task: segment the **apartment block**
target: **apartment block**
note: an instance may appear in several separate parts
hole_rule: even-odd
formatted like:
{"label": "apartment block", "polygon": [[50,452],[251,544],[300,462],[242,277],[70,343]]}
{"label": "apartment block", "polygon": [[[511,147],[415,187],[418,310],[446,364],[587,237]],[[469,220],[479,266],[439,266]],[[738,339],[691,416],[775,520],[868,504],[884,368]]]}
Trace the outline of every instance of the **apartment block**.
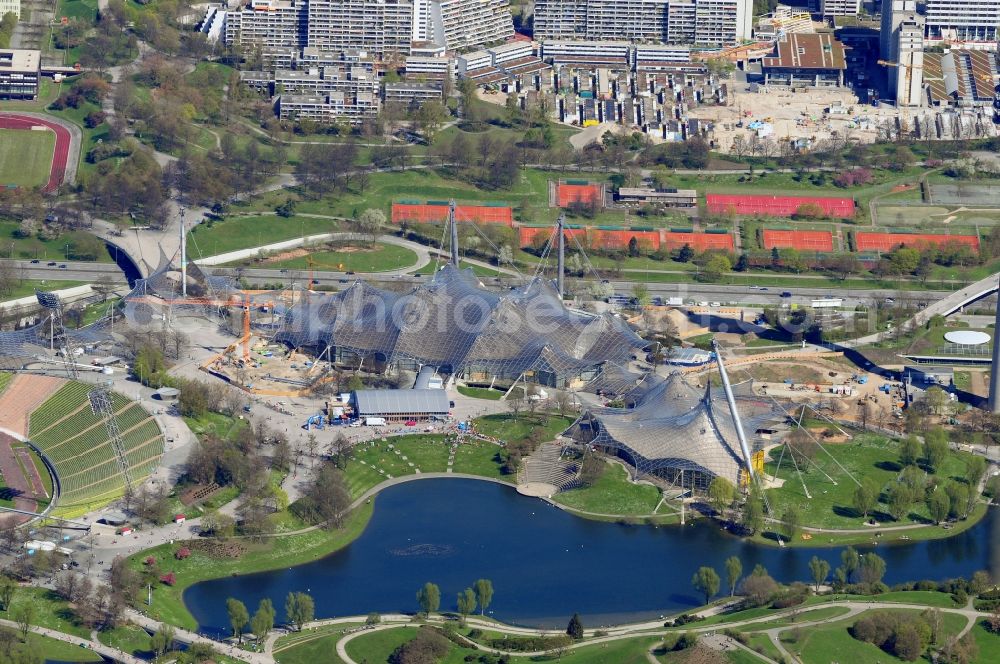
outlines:
{"label": "apartment block", "polygon": [[224,29],[225,44],[237,46],[244,54],[259,49],[263,51],[281,48],[299,49],[306,45],[307,4],[305,0],[250,0],[244,6],[226,13]]}
{"label": "apartment block", "polygon": [[306,41],[309,46],[325,52],[339,52],[352,49],[366,50],[381,58],[408,54],[412,38],[414,5],[408,0],[308,0],[307,33]]}
{"label": "apartment block", "polygon": [[508,0],[438,0],[430,3],[430,25],[427,33],[431,41],[444,46],[449,50],[463,50],[508,40],[514,36],[512,17]]}
{"label": "apartment block", "polygon": [[278,98],[277,107],[279,117],[284,120],[296,121],[309,120],[323,124],[332,124],[338,122],[345,122],[354,126],[377,116],[379,105],[377,96],[369,93],[359,93],[353,96],[340,92],[333,92],[326,95],[282,95]]}
{"label": "apartment block", "polygon": [[579,39],[602,40],[625,40],[635,42],[666,42],[680,44],[696,44],[709,46],[730,45],[752,37],[752,0],[535,0],[535,39],[572,40]]}
{"label": "apartment block", "polygon": [[824,16],[854,16],[858,14],[861,7],[861,0],[822,0],[820,8],[820,13]]}
{"label": "apartment block", "polygon": [[21,0],[0,0],[0,19],[7,13],[13,13],[20,19]]}
{"label": "apartment block", "polygon": [[1000,26],[1000,0],[926,0],[925,11],[928,38],[932,40],[975,42],[995,42],[998,38],[998,26]]}
{"label": "apartment block", "polygon": [[620,41],[547,40],[541,43],[541,58],[555,65],[586,66],[594,66],[614,68],[627,68],[630,62],[631,46],[628,42]]}

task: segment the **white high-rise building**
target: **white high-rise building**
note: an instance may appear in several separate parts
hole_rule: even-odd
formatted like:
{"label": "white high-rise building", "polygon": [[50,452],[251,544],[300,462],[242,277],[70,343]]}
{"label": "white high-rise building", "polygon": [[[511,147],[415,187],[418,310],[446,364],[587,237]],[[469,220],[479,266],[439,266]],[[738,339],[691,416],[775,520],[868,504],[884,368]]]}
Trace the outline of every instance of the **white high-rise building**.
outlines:
{"label": "white high-rise building", "polygon": [[21,0],[0,0],[0,19],[7,13],[13,13],[20,19]]}
{"label": "white high-rise building", "polygon": [[536,39],[570,40],[581,39],[612,41],[691,43],[708,46],[731,45],[751,38],[753,0],[535,0],[534,34]]}
{"label": "white high-rise building", "polygon": [[305,0],[251,0],[247,4],[238,9],[227,12],[224,25],[225,44],[238,46],[245,54],[257,48],[265,51],[276,49],[299,49],[306,45],[306,31],[307,5]]}
{"label": "white high-rise building", "polygon": [[883,60],[887,62],[888,89],[899,106],[923,106],[923,56],[925,23],[922,15],[918,13],[915,0],[885,0],[882,16],[880,36],[880,50]]}
{"label": "white high-rise building", "polygon": [[509,0],[432,0],[430,3],[428,35],[433,42],[444,46],[449,50],[464,50],[487,44],[501,42],[513,37],[514,32]]}
{"label": "white high-rise building", "polygon": [[858,14],[861,7],[861,0],[822,0],[820,12],[823,16],[853,16]]}
{"label": "white high-rise building", "polygon": [[990,42],[997,40],[1000,23],[1000,0],[926,0],[925,11],[928,38],[933,40]]}
{"label": "white high-rise building", "polygon": [[342,52],[346,50],[359,49],[369,51],[386,58],[392,54],[408,54],[413,22],[413,6],[409,0],[308,0],[307,45],[326,52]]}

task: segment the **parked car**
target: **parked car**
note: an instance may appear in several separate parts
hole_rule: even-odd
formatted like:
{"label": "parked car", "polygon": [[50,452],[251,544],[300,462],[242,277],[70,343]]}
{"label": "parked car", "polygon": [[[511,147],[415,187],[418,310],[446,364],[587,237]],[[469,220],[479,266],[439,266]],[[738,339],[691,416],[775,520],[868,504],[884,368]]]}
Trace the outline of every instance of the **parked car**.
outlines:
{"label": "parked car", "polygon": [[410,427],[416,426],[417,424],[416,420],[410,419],[412,420],[408,420],[405,422],[405,426]]}

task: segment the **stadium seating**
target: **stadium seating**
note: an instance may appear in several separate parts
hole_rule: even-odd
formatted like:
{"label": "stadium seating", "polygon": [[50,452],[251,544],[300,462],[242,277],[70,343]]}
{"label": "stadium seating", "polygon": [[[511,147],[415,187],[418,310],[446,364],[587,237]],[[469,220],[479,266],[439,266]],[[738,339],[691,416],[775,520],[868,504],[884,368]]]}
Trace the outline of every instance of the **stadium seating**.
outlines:
{"label": "stadium seating", "polygon": [[[92,411],[89,396],[92,386],[81,383],[64,381],[62,387],[30,414],[30,439],[44,452],[55,468],[60,481],[61,492],[57,509],[58,513],[74,513],[94,507],[96,503],[107,502],[123,494],[125,483],[103,419]],[[154,470],[163,452],[163,437],[154,419],[138,404],[117,393],[111,394],[133,482],[139,483]]]}

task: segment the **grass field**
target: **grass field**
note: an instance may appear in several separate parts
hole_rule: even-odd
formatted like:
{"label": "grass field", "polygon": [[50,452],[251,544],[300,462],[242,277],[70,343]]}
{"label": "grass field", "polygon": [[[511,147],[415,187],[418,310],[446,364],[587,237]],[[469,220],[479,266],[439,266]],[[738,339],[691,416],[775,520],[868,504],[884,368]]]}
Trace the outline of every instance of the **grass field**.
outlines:
{"label": "grass field", "polygon": [[557,494],[553,500],[572,508],[593,513],[615,515],[652,515],[660,500],[660,492],[655,486],[631,483],[628,479],[626,470],[620,464],[611,464],[591,487],[575,489]]}
{"label": "grass field", "polygon": [[44,280],[22,280],[15,286],[9,290],[0,292],[0,301],[11,300],[34,295],[36,289],[41,290],[59,290],[84,285],[85,282],[75,281],[70,280],[66,281]]}
{"label": "grass field", "polygon": [[315,261],[313,267],[318,270],[351,271],[362,273],[379,272],[405,268],[417,264],[417,254],[410,249],[393,244],[376,243],[366,246],[352,246],[334,250],[319,250],[306,256],[302,256],[280,260],[268,260],[260,262],[240,261],[233,264],[263,268],[286,269],[309,269],[308,257]]}
{"label": "grass field", "polygon": [[484,435],[494,437],[507,442],[523,440],[529,437],[534,431],[538,431],[543,442],[552,440],[573,423],[574,418],[544,413],[521,413],[516,418],[510,414],[495,414],[477,418],[474,422],[477,431]]}
{"label": "grass field", "polygon": [[[14,221],[0,219],[0,258],[38,259],[45,262],[52,261],[62,261],[66,259],[66,244],[72,244],[85,237],[89,239],[90,234],[84,231],[71,231],[62,233],[53,239],[43,240],[35,236],[24,238],[17,237],[18,223]],[[102,251],[97,258],[97,262],[113,262],[110,254]],[[52,268],[52,279],[59,279],[58,268]]]}
{"label": "grass field", "polygon": [[27,640],[39,650],[47,662],[69,662],[78,663],[101,662],[105,661],[100,655],[83,646],[43,636],[38,634],[30,633]]}
{"label": "grass field", "polygon": [[101,643],[139,657],[150,654],[150,635],[143,629],[135,625],[127,624],[110,630],[99,632],[98,637]]}
{"label": "grass field", "polygon": [[284,664],[312,664],[319,661],[337,664],[343,662],[335,654],[336,643],[342,638],[345,629],[357,626],[361,623],[351,623],[297,633],[280,637],[275,643],[273,652],[277,660]]}
{"label": "grass field", "polygon": [[978,620],[971,631],[979,650],[979,656],[973,660],[973,664],[993,664],[996,660],[996,653],[1000,651],[1000,635],[994,633],[988,630],[985,625],[986,620]]}
{"label": "grass field", "polygon": [[336,220],[300,217],[284,218],[270,214],[236,217],[197,226],[189,233],[189,251],[193,257],[206,257],[252,247],[256,247],[315,234],[334,232],[338,230],[339,224]]}
{"label": "grass field", "polygon": [[0,185],[12,185],[31,187],[43,185],[48,181],[55,145],[55,134],[51,131],[41,131],[6,129],[0,129]]}
{"label": "grass field", "polygon": [[473,398],[491,400],[500,400],[504,393],[504,391],[496,389],[462,386],[458,386],[457,389],[460,394]]}
{"label": "grass field", "polygon": [[[786,453],[777,476],[786,480],[782,487],[768,490],[767,494],[774,514],[779,514],[792,505],[799,510],[804,525],[834,528],[859,528],[863,519],[852,510],[853,493],[857,485],[833,462],[834,458],[857,479],[866,478],[881,488],[895,479],[901,469],[898,464],[899,446],[895,442],[875,436],[856,436],[854,443],[825,445],[830,457],[820,451],[814,461],[838,483],[833,483],[811,465],[801,472],[809,491],[808,497]],[[962,479],[965,469],[965,455],[961,453],[950,453],[937,470],[934,475],[941,480]],[[901,523],[930,523],[926,505],[917,502]],[[767,474],[774,474],[782,447],[771,450],[770,461],[765,465]],[[889,515],[885,513],[886,506],[880,502],[873,515],[879,522],[894,523]]]}
{"label": "grass field", "polygon": [[316,560],[344,547],[358,537],[366,526],[374,508],[374,501],[358,507],[347,518],[342,528],[334,531],[317,530],[297,535],[269,539],[259,543],[247,543],[247,550],[239,558],[219,558],[195,549],[188,559],[176,560],[173,554],[183,543],[165,544],[142,551],[129,558],[128,563],[133,569],[141,569],[146,556],[155,556],[163,573],[174,572],[177,577],[177,584],[173,586],[158,584],[153,588],[153,603],[149,610],[149,615],[159,620],[188,629],[197,629],[197,623],[183,603],[182,596],[185,589],[197,582],[227,576],[234,573],[245,574],[297,565]]}

